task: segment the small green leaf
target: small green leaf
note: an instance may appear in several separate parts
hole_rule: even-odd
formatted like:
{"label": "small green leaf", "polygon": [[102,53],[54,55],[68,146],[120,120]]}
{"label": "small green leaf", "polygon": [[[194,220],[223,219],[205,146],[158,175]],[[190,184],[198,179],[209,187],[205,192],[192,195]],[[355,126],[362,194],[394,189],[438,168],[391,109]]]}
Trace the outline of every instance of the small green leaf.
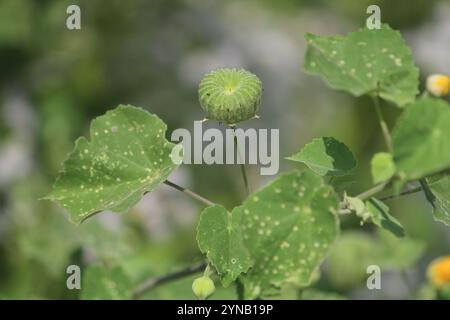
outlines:
{"label": "small green leaf", "polygon": [[240,223],[240,216],[232,214],[226,210],[223,206],[217,205],[206,208],[202,213],[197,228],[197,240],[200,250],[207,255],[208,258],[217,271],[221,278],[223,285],[227,286],[233,281],[242,273],[247,271],[252,265],[252,261],[247,250],[244,246],[242,240],[242,235],[239,227]]}
{"label": "small green leaf", "polygon": [[368,221],[369,221],[381,228],[387,229],[394,234],[399,237],[404,237],[404,232],[403,228],[401,225],[394,217],[389,214],[389,207],[384,204],[384,203],[373,197],[364,203],[362,200],[357,197],[350,197],[344,194],[344,209],[348,209],[357,216],[361,218],[361,225]]}
{"label": "small green leaf", "polygon": [[392,155],[389,153],[383,152],[375,154],[371,161],[371,171],[374,184],[376,184],[387,181],[394,175],[396,170]]}
{"label": "small green leaf", "polygon": [[131,284],[130,280],[121,267],[115,267],[111,269],[101,266],[96,265],[88,267],[82,276],[83,281],[82,285],[81,298],[87,300],[99,299],[104,300],[116,300],[131,299],[132,295]]}
{"label": "small green leaf", "polygon": [[450,172],[445,172],[443,173],[434,175],[426,179],[429,189],[430,194],[426,192],[427,198],[433,208],[433,214],[435,219],[449,226],[450,226]]}
{"label": "small green leaf", "polygon": [[306,35],[308,46],[304,64],[305,70],[323,77],[332,88],[349,92],[356,96],[377,92],[379,96],[400,106],[413,102],[418,91],[418,70],[414,64],[411,51],[401,36],[400,32],[392,30],[389,26],[385,25],[380,29],[369,30],[365,29],[351,33],[345,37],[339,36],[319,36],[311,34]]}
{"label": "small green leaf", "polygon": [[370,214],[370,218],[373,223],[379,227],[387,230],[391,232],[398,237],[403,237],[405,234],[403,227],[397,219],[390,215],[389,211],[389,207],[387,206],[381,201],[375,198],[370,198],[366,203],[366,207],[369,214]]}
{"label": "small green leaf", "polygon": [[290,160],[304,163],[306,165],[317,174],[321,176],[340,176],[348,174],[355,167],[357,163],[348,147],[343,143],[331,137],[323,137],[321,138],[317,138],[303,147],[301,151],[287,158]]}
{"label": "small green leaf", "polygon": [[344,200],[345,206],[353,212],[358,216],[359,216],[365,220],[366,219],[365,215],[367,211],[365,205],[363,201],[357,197],[351,197],[344,195]]}
{"label": "small green leaf", "polygon": [[408,106],[393,133],[394,160],[402,185],[406,181],[418,179],[446,169],[450,167],[450,145],[449,141],[450,133],[450,105],[443,100],[432,98],[423,98]]}
{"label": "small green leaf", "polygon": [[64,163],[64,168],[57,179],[52,192],[45,198],[55,201],[70,212],[72,221],[79,223],[96,213],[107,210],[118,212],[124,212],[139,201],[143,194],[151,191],[164,181],[177,166],[170,159],[171,150],[175,145],[165,139],[166,124],[156,116],[136,107],[122,105],[92,121],[90,130],[91,142],[82,136],[75,142],[75,149]]}
{"label": "small green leaf", "polygon": [[242,217],[240,223],[244,242],[254,261],[253,267],[240,277],[245,289],[245,298],[254,298],[266,296],[274,293],[286,284],[308,285],[314,272],[321,263],[338,233],[338,221],[335,213],[338,207],[338,200],[330,186],[325,185],[320,177],[309,171],[300,172],[296,171],[281,176],[261,190],[253,194],[240,206],[233,210],[232,215],[238,215]]}

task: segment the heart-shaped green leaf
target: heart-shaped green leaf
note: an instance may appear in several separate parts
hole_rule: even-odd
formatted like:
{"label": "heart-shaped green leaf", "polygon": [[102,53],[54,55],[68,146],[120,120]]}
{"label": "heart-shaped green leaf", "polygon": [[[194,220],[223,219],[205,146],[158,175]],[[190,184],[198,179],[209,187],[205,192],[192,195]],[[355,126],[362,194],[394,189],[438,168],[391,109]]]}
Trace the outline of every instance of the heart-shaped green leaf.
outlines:
{"label": "heart-shaped green leaf", "polygon": [[137,203],[145,192],[149,192],[165,180],[177,166],[172,161],[170,157],[172,149],[175,145],[165,139],[166,124],[156,116],[136,107],[122,105],[93,120],[90,128],[91,142],[82,136],[76,141],[74,150],[66,161],[52,191],[46,198],[56,202],[69,211],[72,220],[79,223],[98,212],[108,210],[119,212],[127,211],[131,206]]}
{"label": "heart-shaped green leaf", "polygon": [[204,209],[201,215],[197,228],[197,240],[200,250],[206,255],[221,277],[222,282],[226,287],[242,273],[247,271],[252,266],[252,261],[246,248],[243,243],[240,227],[240,222],[241,216],[232,214],[226,210],[223,206],[215,205]]}
{"label": "heart-shaped green leaf", "polygon": [[344,37],[340,36],[319,36],[311,34],[306,35],[308,46],[304,66],[305,70],[323,77],[332,88],[346,91],[356,96],[372,93],[378,93],[380,97],[392,102],[399,106],[403,106],[414,101],[415,97],[418,92],[418,71],[413,62],[411,51],[397,30],[395,31],[385,24],[381,29],[365,29],[351,33]]}
{"label": "heart-shaped green leaf", "polygon": [[341,176],[346,174],[354,168],[357,163],[348,147],[343,143],[331,137],[324,137],[320,138],[317,138],[303,147],[301,151],[287,158],[290,160],[304,163],[306,165],[317,174],[321,176]]}

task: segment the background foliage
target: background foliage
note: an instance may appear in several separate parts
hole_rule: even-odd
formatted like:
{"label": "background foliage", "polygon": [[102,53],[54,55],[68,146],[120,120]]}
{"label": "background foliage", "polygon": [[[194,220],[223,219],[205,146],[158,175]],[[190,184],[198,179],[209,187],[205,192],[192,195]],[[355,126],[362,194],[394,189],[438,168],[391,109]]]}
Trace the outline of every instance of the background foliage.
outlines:
{"label": "background foliage", "polygon": [[[163,185],[148,195],[126,215],[100,214],[78,227],[68,222],[65,212],[49,202],[36,200],[48,193],[62,161],[73,148],[73,142],[78,136],[87,135],[91,119],[122,103],[142,106],[168,123],[168,132],[180,127],[191,129],[192,121],[204,117],[197,99],[197,84],[205,72],[221,66],[245,67],[261,77],[265,88],[259,121],[248,122],[244,126],[280,128],[280,155],[284,158],[296,152],[314,137],[332,136],[349,146],[358,162],[350,177],[336,177],[336,184],[353,195],[371,186],[370,158],[384,147],[370,99],[363,97],[356,99],[344,93],[330,91],[319,78],[305,74],[301,68],[306,47],[305,33],[325,35],[342,34],[355,30],[364,24],[367,4],[379,3],[382,10],[382,21],[401,31],[412,49],[414,62],[419,66],[421,79],[429,73],[450,73],[448,54],[450,50],[450,5],[448,1],[328,1],[201,1],[197,0],[111,1],[76,1],[82,9],[82,31],[70,31],[65,28],[66,7],[74,1],[2,0],[0,7],[0,298],[119,298],[129,293],[123,283],[129,281],[133,286],[148,277],[162,274],[199,261],[202,255],[197,246],[195,228],[202,207]],[[391,213],[407,229],[407,238],[400,243],[391,235],[378,232],[369,225],[360,226],[360,219],[350,216],[340,221],[343,231],[311,289],[286,288],[279,298],[323,298],[327,296],[353,298],[411,298],[411,291],[426,294],[425,267],[435,258],[449,253],[450,230],[432,219],[429,206],[422,193],[390,201]],[[171,178],[230,208],[241,204],[244,191],[237,166],[190,165],[179,168]],[[117,282],[116,290],[103,290],[101,282],[96,292],[67,290],[65,268],[70,264],[79,264],[85,272],[85,279],[105,279],[102,285],[111,287]],[[190,277],[160,287],[148,293],[144,298],[193,298]],[[383,271],[383,290],[368,291],[365,286],[365,267],[369,262],[380,265]],[[258,176],[258,167],[250,167],[250,181],[253,190],[266,184],[269,178]],[[213,298],[237,298],[233,287],[223,288],[216,282],[218,289]],[[386,107],[387,121],[390,126],[401,110]],[[293,168],[297,164],[283,160],[281,170]],[[434,185],[440,192],[448,192],[444,185]],[[404,163],[405,168],[417,165]]]}

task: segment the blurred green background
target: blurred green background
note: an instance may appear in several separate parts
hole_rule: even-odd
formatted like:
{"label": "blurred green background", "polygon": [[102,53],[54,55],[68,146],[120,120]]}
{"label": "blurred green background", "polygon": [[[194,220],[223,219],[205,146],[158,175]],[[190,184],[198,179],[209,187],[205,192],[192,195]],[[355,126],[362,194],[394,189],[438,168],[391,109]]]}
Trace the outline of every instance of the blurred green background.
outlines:
{"label": "blurred green background", "polygon": [[[296,151],[313,137],[333,136],[349,145],[360,163],[353,176],[337,183],[353,194],[367,189],[371,183],[368,163],[374,153],[385,148],[370,100],[332,91],[318,78],[305,74],[302,70],[306,31],[321,34],[344,34],[365,25],[367,5],[376,3],[381,7],[382,21],[400,30],[413,50],[414,58],[421,71],[421,81],[430,73],[450,73],[450,0],[362,0],[253,0],[246,1],[170,0],[132,1],[0,0],[0,299],[72,299],[80,297],[80,291],[66,289],[66,266],[73,264],[81,265],[83,271],[99,264],[105,267],[121,266],[132,284],[202,260],[195,242],[195,226],[202,206],[163,185],[149,194],[128,214],[101,213],[78,227],[68,222],[65,212],[54,204],[37,200],[48,192],[77,136],[87,135],[90,120],[121,103],[139,106],[159,115],[169,126],[168,132],[181,127],[192,129],[193,121],[204,118],[197,100],[197,85],[203,74],[216,67],[244,67],[262,78],[265,89],[259,120],[246,123],[247,127],[280,128],[280,157],[284,158]],[[335,246],[312,290],[287,289],[280,298],[310,298],[343,297],[354,299],[408,299],[414,297],[431,297],[427,290],[426,267],[436,257],[450,254],[450,229],[432,219],[430,207],[421,193],[389,202],[393,213],[405,227],[410,238],[396,242],[351,218],[344,219],[342,239]],[[170,179],[230,208],[239,204],[244,193],[239,168],[232,166],[185,165],[178,169]],[[143,297],[152,299],[193,298],[190,277],[155,289]],[[382,290],[368,290],[365,285],[366,267],[370,262],[382,266]],[[66,25],[66,7],[75,3],[81,7],[81,30],[67,30]],[[249,166],[252,190],[265,184],[269,178],[259,176],[257,166]],[[212,298],[236,298],[235,288],[219,289]],[[385,104],[383,109],[391,126],[400,112],[395,108]],[[293,168],[292,164],[281,160],[281,171]]]}

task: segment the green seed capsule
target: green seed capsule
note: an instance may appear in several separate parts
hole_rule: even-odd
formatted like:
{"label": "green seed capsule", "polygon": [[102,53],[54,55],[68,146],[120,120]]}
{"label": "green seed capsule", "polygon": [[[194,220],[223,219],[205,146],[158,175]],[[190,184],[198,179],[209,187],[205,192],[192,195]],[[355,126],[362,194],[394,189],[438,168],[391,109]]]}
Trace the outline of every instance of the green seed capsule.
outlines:
{"label": "green seed capsule", "polygon": [[253,118],[255,116],[260,104],[262,92],[262,83],[257,76],[243,69],[218,69],[205,75],[199,86],[199,99],[202,109],[206,112],[207,118],[219,121],[231,125]]}
{"label": "green seed capsule", "polygon": [[209,276],[203,276],[194,280],[192,285],[192,289],[194,293],[198,298],[198,299],[203,300],[210,296],[210,295],[214,293],[215,289],[215,287],[214,283]]}

